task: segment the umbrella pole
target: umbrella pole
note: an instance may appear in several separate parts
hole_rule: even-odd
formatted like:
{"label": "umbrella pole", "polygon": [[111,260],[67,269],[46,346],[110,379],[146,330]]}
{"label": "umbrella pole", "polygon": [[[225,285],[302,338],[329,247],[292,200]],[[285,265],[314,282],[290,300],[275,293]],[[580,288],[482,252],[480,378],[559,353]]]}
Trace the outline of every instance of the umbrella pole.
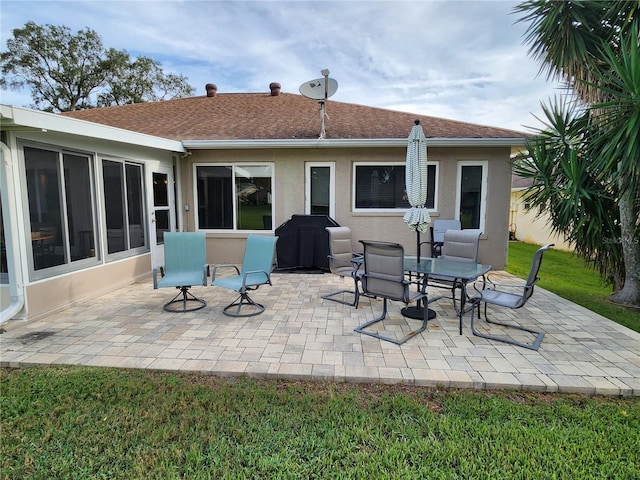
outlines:
{"label": "umbrella pole", "polygon": [[[408,306],[401,309],[401,312],[403,316],[415,319],[422,319],[424,314],[424,309],[427,308],[428,310],[428,319],[430,320],[436,317],[436,313],[433,309],[428,309],[428,302],[424,300],[418,300],[415,306]],[[420,231],[416,229],[417,245],[417,249],[416,254],[417,262],[420,263]],[[421,305],[422,301],[425,304]]]}

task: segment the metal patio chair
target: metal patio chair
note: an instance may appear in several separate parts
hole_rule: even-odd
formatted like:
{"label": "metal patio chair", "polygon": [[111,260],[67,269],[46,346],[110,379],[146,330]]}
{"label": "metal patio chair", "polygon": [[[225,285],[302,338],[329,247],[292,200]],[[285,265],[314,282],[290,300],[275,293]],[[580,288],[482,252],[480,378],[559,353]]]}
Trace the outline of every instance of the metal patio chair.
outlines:
{"label": "metal patio chair", "polygon": [[475,327],[475,308],[471,308],[471,326],[473,334],[480,337],[507,343],[533,350],[538,350],[545,333],[511,323],[504,323],[490,320],[487,314],[487,305],[490,304],[511,309],[518,309],[524,306],[533,294],[535,285],[539,279],[538,275],[542,262],[544,252],[555,244],[547,244],[536,251],[533,257],[531,269],[525,284],[520,286],[514,285],[502,285],[493,282],[488,278],[482,289],[476,288],[476,295],[470,300],[478,305],[478,314],[480,318],[480,304],[484,302],[484,309],[485,319],[488,323],[514,329],[536,335],[532,343],[526,343],[518,341],[512,338],[479,332]]}
{"label": "metal patio chair", "polygon": [[364,334],[399,345],[423,331],[427,328],[428,314],[428,308],[423,308],[422,324],[418,329],[410,332],[399,340],[370,331],[364,330],[370,326],[385,319],[388,313],[388,300],[400,301],[406,304],[427,298],[422,288],[416,290],[409,287],[422,284],[418,281],[410,281],[405,279],[404,261],[404,250],[401,244],[386,242],[360,241],[364,247],[364,272],[362,278],[363,294],[383,298],[383,311],[380,316],[361,325],[355,329],[356,332]]}
{"label": "metal patio chair", "polygon": [[[153,269],[153,275],[154,289],[166,287],[176,287],[179,291],[175,297],[164,305],[165,310],[171,312],[185,312],[198,310],[207,305],[206,301],[196,297],[188,290],[194,285],[202,285],[206,287],[209,267],[206,263],[206,240],[204,232],[164,232],[164,253],[165,259],[164,266]],[[158,271],[162,275],[158,281]]]}
{"label": "metal patio chair", "polygon": [[459,220],[451,219],[439,219],[434,221],[430,228],[431,236],[431,242],[423,242],[431,245],[431,256],[434,258],[439,257],[442,253],[442,248],[444,244],[444,235],[447,230],[461,230],[461,223]]}
{"label": "metal patio chair", "polygon": [[[357,308],[360,296],[359,285],[362,275],[362,269],[363,255],[353,252],[351,234],[351,230],[347,227],[326,227],[325,229],[329,235],[329,266],[330,272],[341,277],[351,277],[354,282],[354,290],[344,289],[322,296],[323,299],[330,300]],[[344,294],[349,294],[349,296],[353,296],[353,300],[343,300]]]}
{"label": "metal patio chair", "polygon": [[[443,243],[440,258],[448,260],[471,263],[478,263],[479,238],[482,232],[477,229],[469,229],[459,230],[449,229],[444,234]],[[463,293],[463,284],[459,281],[455,279],[440,277],[431,274],[428,278],[428,286],[438,288],[450,290],[453,304],[455,310],[458,315],[460,314],[460,308],[456,300],[456,291],[459,290],[461,296]]]}
{"label": "metal patio chair", "polygon": [[[246,242],[245,251],[241,271],[236,265],[224,264],[214,266],[212,274],[212,285],[236,291],[239,295],[236,300],[223,309],[224,314],[235,317],[247,317],[261,314],[266,309],[263,305],[256,302],[249,296],[249,292],[257,289],[263,285],[271,285],[271,274],[274,264],[276,252],[276,244],[278,237],[272,237],[256,235],[248,235]],[[217,271],[224,268],[235,268],[236,275],[224,277],[217,277]]]}

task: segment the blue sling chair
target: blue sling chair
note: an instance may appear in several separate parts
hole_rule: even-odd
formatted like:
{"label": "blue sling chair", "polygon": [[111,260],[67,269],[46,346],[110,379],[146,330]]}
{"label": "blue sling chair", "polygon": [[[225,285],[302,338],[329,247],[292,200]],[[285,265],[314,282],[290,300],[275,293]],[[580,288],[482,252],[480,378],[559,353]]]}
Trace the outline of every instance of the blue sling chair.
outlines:
{"label": "blue sling chair", "polygon": [[[247,317],[261,314],[265,310],[264,306],[255,302],[247,292],[258,289],[262,285],[271,284],[270,276],[275,260],[277,237],[272,237],[256,235],[248,235],[245,250],[243,262],[241,271],[236,265],[225,264],[214,266],[212,274],[212,285],[233,290],[239,294],[236,300],[224,308],[223,313],[229,316],[238,317]],[[234,268],[236,275],[221,277],[217,276],[217,271],[224,268]]]}
{"label": "blue sling chair", "polygon": [[[206,302],[196,297],[188,291],[191,286],[196,285],[206,286],[209,269],[206,259],[206,241],[204,232],[164,232],[164,247],[165,263],[163,267],[153,269],[153,275],[154,289],[165,287],[176,287],[179,291],[175,297],[164,305],[165,310],[171,312],[185,312],[198,310],[206,306]],[[158,271],[162,277],[158,280]]]}

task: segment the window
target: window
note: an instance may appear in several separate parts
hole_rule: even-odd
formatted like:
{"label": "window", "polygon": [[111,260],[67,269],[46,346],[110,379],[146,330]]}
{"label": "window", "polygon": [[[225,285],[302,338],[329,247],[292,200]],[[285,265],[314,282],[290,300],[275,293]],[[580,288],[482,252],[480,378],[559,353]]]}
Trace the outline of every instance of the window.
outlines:
{"label": "window", "polygon": [[233,165],[195,165],[195,173],[197,216],[197,228],[211,230],[272,230],[273,164],[235,164]]}
{"label": "window", "polygon": [[335,163],[331,162],[322,163],[306,162],[305,187],[305,213],[313,215],[327,215],[333,218],[335,217]]}
{"label": "window", "polygon": [[[405,162],[401,163],[390,163],[386,164],[378,163],[354,163],[354,211],[386,211],[405,210],[411,207],[407,199],[405,180]],[[427,209],[436,210],[437,186],[437,163],[429,161],[428,166]]]}
{"label": "window", "polygon": [[152,172],[153,184],[153,217],[155,221],[156,244],[161,246],[164,242],[164,232],[171,231],[170,222],[169,184],[169,177],[167,173],[159,172]]}
{"label": "window", "polygon": [[467,228],[484,230],[485,226],[487,167],[487,161],[477,162],[465,162],[458,162],[458,192],[456,200],[456,204],[457,217],[460,221],[463,229]]}
{"label": "window", "polygon": [[24,146],[26,186],[29,224],[31,235],[31,257],[33,270],[36,271],[68,265],[81,260],[90,259],[97,260],[95,245],[95,204],[93,190],[92,158],[88,155]]}
{"label": "window", "polygon": [[105,209],[105,214],[107,234],[107,253],[112,254],[146,246],[144,219],[144,202],[143,173],[141,165],[127,162],[110,160],[102,160]]}

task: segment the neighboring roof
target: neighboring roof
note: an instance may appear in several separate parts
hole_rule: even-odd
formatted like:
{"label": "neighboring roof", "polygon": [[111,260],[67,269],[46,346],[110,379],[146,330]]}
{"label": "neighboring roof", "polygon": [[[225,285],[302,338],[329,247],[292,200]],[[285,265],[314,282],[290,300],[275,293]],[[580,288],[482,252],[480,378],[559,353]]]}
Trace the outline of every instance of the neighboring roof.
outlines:
{"label": "neighboring roof", "polygon": [[32,129],[39,131],[55,132],[141,146],[176,152],[184,152],[185,150],[181,142],[161,136],[154,136],[141,132],[125,130],[114,125],[104,125],[88,122],[80,119],[63,117],[57,114],[19,107],[4,105],[0,105],[0,117],[3,130],[17,129],[21,131]]}
{"label": "neighboring roof", "polygon": [[531,187],[533,184],[533,178],[527,178],[514,174],[512,176],[512,190],[522,190]]}
{"label": "neighboring roof", "polygon": [[[314,139],[319,138],[321,121],[320,103],[297,94],[283,93],[274,97],[269,93],[219,93],[215,97],[201,96],[163,101],[67,112],[62,115],[176,140],[271,140]],[[344,139],[406,139],[416,118],[420,120],[427,138],[462,139],[512,139],[520,141],[528,135],[520,132],[444,119],[329,100],[326,105],[325,138],[329,140]]]}

